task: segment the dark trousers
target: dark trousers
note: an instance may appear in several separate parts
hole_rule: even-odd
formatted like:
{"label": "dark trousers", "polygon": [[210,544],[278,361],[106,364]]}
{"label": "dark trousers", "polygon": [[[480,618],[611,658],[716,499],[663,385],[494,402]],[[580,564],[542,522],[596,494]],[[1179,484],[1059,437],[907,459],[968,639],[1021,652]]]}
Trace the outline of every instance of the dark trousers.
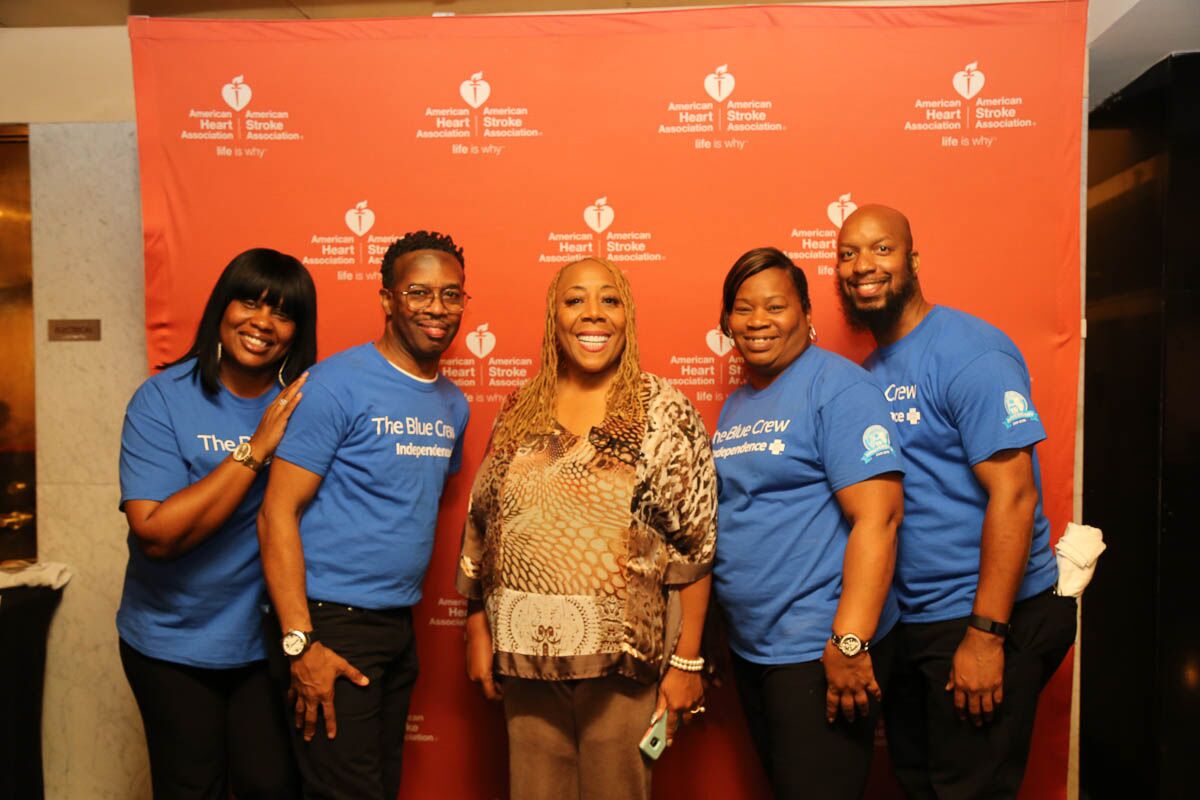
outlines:
{"label": "dark trousers", "polygon": [[[874,748],[874,733],[880,713],[879,705],[872,699],[868,716],[850,723],[840,716],[832,725],[826,721],[825,701],[827,685],[822,661],[818,660],[793,664],[767,665],[752,663],[733,654],[734,673],[742,705],[755,747],[766,771],[777,800],[841,798],[860,798],[864,792]],[[894,634],[871,645],[870,654],[877,682],[886,696],[889,690]]]}
{"label": "dark trousers", "polygon": [[[337,720],[337,738],[326,737],[323,716],[318,717],[316,732],[310,743],[303,740],[302,731],[289,724],[293,746],[303,781],[303,796],[310,800],[341,798],[348,800],[395,800],[399,791],[404,738],[410,698],[418,673],[418,662],[410,608],[377,611],[349,608],[334,603],[309,600],[309,609],[317,639],[367,676],[370,684],[362,688],[341,677],[335,684],[334,706]],[[273,672],[285,692],[290,683],[290,666],[281,649],[278,622],[272,619],[268,642]],[[288,709],[288,719],[294,721],[294,709]]]}
{"label": "dark trousers", "polygon": [[142,716],[149,753],[153,793],[156,800],[227,800],[231,791],[240,800],[298,798],[298,780],[282,718],[283,710],[265,662],[229,669],[206,669],[150,658],[121,640],[119,646],[122,663]]}
{"label": "dark trousers", "polygon": [[1076,627],[1076,599],[1058,596],[1048,591],[1014,604],[1004,648],[1003,701],[992,720],[977,728],[969,721],[960,721],[953,705],[953,694],[944,690],[954,654],[966,631],[966,618],[938,622],[899,624],[895,631],[897,654],[891,689],[885,696],[884,711],[890,753],[895,773],[909,797],[950,799],[1016,798],[1024,775],[1040,693],[1074,642]]}

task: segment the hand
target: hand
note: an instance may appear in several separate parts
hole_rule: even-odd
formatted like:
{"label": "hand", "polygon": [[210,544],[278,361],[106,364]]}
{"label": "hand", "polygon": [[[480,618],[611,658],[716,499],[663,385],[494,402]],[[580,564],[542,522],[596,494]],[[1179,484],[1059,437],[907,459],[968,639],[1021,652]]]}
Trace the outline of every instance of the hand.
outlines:
{"label": "hand", "polygon": [[502,700],[503,691],[501,686],[495,679],[493,669],[493,641],[487,623],[485,612],[481,610],[470,616],[466,628],[466,667],[469,680],[479,683],[484,695],[488,700],[497,701]]}
{"label": "hand", "polygon": [[309,373],[305,372],[288,386],[265,410],[255,431],[251,438],[252,451],[256,459],[264,461],[272,456],[281,440],[289,420],[302,396],[301,388],[307,379]]}
{"label": "hand", "polygon": [[655,716],[664,711],[668,714],[667,725],[668,744],[670,744],[677,729],[682,715],[684,720],[690,721],[693,716],[691,709],[701,707],[704,701],[704,691],[700,673],[687,672],[671,667],[664,676],[659,685]]}
{"label": "hand", "polygon": [[874,675],[872,662],[869,653],[861,652],[852,658],[844,655],[828,640],[822,658],[827,683],[826,702],[826,721],[833,724],[840,710],[847,722],[853,722],[856,718],[868,716],[872,696],[878,703],[882,698],[882,693]]}
{"label": "hand", "polygon": [[337,678],[344,677],[361,687],[368,686],[369,679],[335,652],[316,641],[301,655],[291,660],[291,686],[288,697],[294,699],[295,723],[297,728],[303,728],[304,741],[311,741],[315,733],[318,708],[323,712],[327,738],[332,739],[336,737],[337,726],[334,705],[334,685]]}
{"label": "hand", "polygon": [[969,717],[976,727],[992,720],[995,710],[1003,702],[1004,638],[969,627],[954,655],[948,681],[944,689],[954,693],[954,704],[960,719],[965,720]]}

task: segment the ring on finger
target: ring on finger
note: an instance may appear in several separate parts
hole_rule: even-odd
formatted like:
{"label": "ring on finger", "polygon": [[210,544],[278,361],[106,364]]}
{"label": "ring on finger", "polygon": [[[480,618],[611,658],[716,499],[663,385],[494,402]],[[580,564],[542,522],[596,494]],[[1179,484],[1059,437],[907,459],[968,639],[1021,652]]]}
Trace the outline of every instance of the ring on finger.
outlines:
{"label": "ring on finger", "polygon": [[279,400],[279,405],[282,407],[286,407],[288,401],[286,397],[281,397]]}

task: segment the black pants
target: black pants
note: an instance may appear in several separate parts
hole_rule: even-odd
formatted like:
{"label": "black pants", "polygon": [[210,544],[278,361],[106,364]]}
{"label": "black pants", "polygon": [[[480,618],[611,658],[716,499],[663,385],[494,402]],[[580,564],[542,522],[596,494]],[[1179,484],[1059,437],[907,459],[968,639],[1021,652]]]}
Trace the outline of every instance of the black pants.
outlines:
{"label": "black pants", "polygon": [[[863,795],[874,749],[874,734],[880,711],[879,705],[871,699],[869,716],[848,723],[841,715],[832,725],[826,721],[825,700],[827,687],[823,663],[819,660],[792,664],[774,665],[755,664],[733,654],[734,672],[740,698],[754,744],[778,800],[801,798],[812,800],[859,798]],[[886,696],[891,668],[894,635],[889,635],[871,646],[870,653],[877,682]]]}
{"label": "black pants", "polygon": [[899,624],[893,634],[898,648],[891,690],[885,697],[884,710],[889,749],[896,774],[909,797],[947,800],[1017,797],[1025,771],[1040,692],[1052,676],[1076,638],[1076,599],[1058,596],[1048,591],[1014,604],[1004,648],[1003,701],[992,720],[979,727],[958,718],[951,693],[944,690],[956,649],[966,632],[966,618],[938,622]]}
{"label": "black pants", "polygon": [[240,800],[298,798],[298,779],[282,718],[283,710],[265,662],[229,669],[200,668],[148,657],[121,640],[119,646],[122,663],[142,716],[149,753],[153,793],[156,800],[227,800],[231,791]]}
{"label": "black pants", "polygon": [[[410,698],[419,670],[410,608],[378,611],[355,609],[333,603],[309,600],[309,610],[317,639],[367,676],[370,684],[362,688],[340,677],[335,684],[334,706],[337,720],[337,736],[331,740],[326,736],[323,716],[318,717],[316,732],[311,742],[304,742],[302,732],[289,723],[293,746],[302,777],[304,797],[310,800],[395,800],[399,791],[404,738]],[[271,655],[272,671],[285,694],[290,682],[290,666],[281,649],[278,622],[272,619],[268,628],[268,650]],[[294,709],[288,709],[288,719],[294,722]]]}

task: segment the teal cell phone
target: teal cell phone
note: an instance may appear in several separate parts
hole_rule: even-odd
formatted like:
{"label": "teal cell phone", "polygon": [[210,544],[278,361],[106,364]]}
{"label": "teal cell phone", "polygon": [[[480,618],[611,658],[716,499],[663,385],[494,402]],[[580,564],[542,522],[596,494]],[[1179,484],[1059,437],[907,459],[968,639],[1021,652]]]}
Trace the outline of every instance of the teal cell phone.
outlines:
{"label": "teal cell phone", "polygon": [[661,756],[667,745],[667,713],[665,709],[653,719],[650,726],[642,738],[639,746],[641,751],[652,760],[656,760]]}

